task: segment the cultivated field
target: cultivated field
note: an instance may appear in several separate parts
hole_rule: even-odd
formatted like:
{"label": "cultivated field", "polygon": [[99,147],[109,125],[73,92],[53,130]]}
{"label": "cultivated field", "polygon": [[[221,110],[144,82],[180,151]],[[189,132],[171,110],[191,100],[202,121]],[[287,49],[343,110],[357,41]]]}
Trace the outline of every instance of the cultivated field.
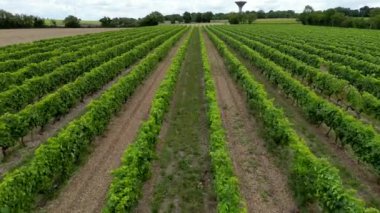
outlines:
{"label": "cultivated field", "polygon": [[161,26],[106,32],[41,41],[4,47],[0,48],[0,146],[3,152],[0,167],[0,210],[6,212],[30,211],[43,212],[296,212],[379,212],[380,202],[380,50],[380,31],[305,26],[293,24],[252,24],[254,25]]}
{"label": "cultivated field", "polygon": [[110,31],[119,30],[115,28],[77,28],[79,29],[71,28],[52,28],[50,29],[4,29],[0,30],[0,46],[4,46],[14,44],[20,43],[31,42],[44,39],[57,38],[61,37],[78,35],[96,33]]}

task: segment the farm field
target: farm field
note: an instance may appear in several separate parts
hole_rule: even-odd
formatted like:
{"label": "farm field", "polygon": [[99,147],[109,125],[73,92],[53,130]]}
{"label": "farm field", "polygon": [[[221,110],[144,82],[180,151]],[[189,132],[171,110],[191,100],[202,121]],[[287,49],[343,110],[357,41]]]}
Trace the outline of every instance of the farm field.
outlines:
{"label": "farm field", "polygon": [[[81,20],[80,23],[82,25],[90,26],[95,27],[101,26],[101,23],[97,20]],[[56,19],[49,19],[48,18],[47,23],[48,26],[52,26],[53,25],[53,21],[55,21],[57,26],[62,26],[63,28],[64,24],[64,20]]]}
{"label": "farm field", "polygon": [[292,18],[267,18],[263,19],[258,19],[254,21],[254,23],[261,24],[295,24],[300,23],[296,20],[298,19]]}
{"label": "farm field", "polygon": [[278,24],[173,26],[167,25],[102,32],[58,38],[0,47],[0,146],[2,150],[0,166],[0,212],[290,212],[380,212],[380,41],[380,31],[306,26],[282,23]]}
{"label": "farm field", "polygon": [[116,28],[111,29],[109,28],[77,28],[79,29],[73,28],[52,28],[50,29],[4,29],[0,30],[0,47],[3,46],[20,43],[31,42],[40,40],[45,39],[56,38],[68,36],[72,36],[86,34],[95,33],[119,30]]}

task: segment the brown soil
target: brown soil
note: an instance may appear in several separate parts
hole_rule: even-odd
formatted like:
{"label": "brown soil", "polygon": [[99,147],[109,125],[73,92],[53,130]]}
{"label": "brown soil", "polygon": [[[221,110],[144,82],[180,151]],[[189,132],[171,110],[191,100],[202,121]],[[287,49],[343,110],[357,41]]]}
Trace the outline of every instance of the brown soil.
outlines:
{"label": "brown soil", "polygon": [[229,148],[236,174],[240,182],[240,187],[242,194],[246,200],[249,212],[293,212],[297,211],[297,207],[288,186],[288,180],[286,175],[275,165],[275,161],[265,146],[265,142],[260,135],[257,122],[250,114],[248,110],[245,97],[229,75],[222,58],[218,53],[216,49],[207,36],[205,36],[206,44],[213,74],[217,89],[218,100],[222,113],[223,123],[226,129]]}
{"label": "brown soil", "polygon": [[279,89],[272,85],[258,69],[251,65],[248,60],[243,59],[239,54],[236,54],[244,65],[250,69],[256,80],[263,84],[269,96],[274,99],[276,105],[280,106],[284,111],[288,119],[295,125],[293,126],[299,136],[301,136],[307,143],[312,152],[319,157],[327,157],[331,163],[340,170],[340,174],[343,180],[344,184],[356,189],[358,192],[359,196],[367,202],[379,208],[380,202],[380,186],[379,182],[380,178],[372,169],[357,160],[357,159],[349,148],[345,149],[339,146],[335,141],[334,131],[330,132],[329,136],[325,136],[329,129],[326,125],[322,125],[319,127],[310,123],[304,115],[301,109],[294,105],[294,101],[291,99],[286,97]]}
{"label": "brown soil", "polygon": [[74,175],[63,189],[55,200],[51,201],[45,206],[44,210],[48,212],[100,212],[104,204],[109,185],[112,179],[111,171],[119,166],[121,157],[128,144],[132,143],[142,121],[147,118],[154,94],[172,61],[172,59],[176,52],[181,42],[179,42],[170,52],[166,58],[161,62],[151,76],[140,86],[118,114],[110,123],[107,130],[102,137],[98,137],[94,142],[93,150],[87,161]]}
{"label": "brown soil", "polygon": [[85,34],[96,33],[108,31],[120,30],[117,28],[80,28],[76,29],[70,28],[53,28],[51,29],[12,29],[0,30],[0,47],[3,46],[20,43],[31,42],[39,40],[54,38],[69,36]]}

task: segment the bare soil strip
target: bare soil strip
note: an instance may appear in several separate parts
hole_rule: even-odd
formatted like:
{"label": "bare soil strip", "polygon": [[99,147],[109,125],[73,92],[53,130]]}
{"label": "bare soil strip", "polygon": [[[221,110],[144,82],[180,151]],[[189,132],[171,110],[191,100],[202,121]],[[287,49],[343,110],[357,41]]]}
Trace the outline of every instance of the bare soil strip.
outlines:
{"label": "bare soil strip", "polygon": [[292,100],[287,98],[279,89],[272,85],[261,72],[251,65],[249,61],[243,58],[235,51],[234,51],[241,61],[249,68],[256,79],[263,84],[270,98],[274,99],[276,105],[281,107],[284,111],[288,119],[294,124],[294,128],[298,134],[300,136],[305,140],[308,146],[315,155],[319,157],[326,157],[333,165],[339,169],[342,178],[345,185],[353,188],[357,190],[359,196],[369,204],[377,208],[380,208],[380,177],[373,171],[365,165],[357,161],[356,158],[352,152],[339,146],[335,141],[335,137],[333,133],[330,133],[330,136],[325,136],[329,129],[325,126],[318,127],[310,123],[299,107],[295,106]]}
{"label": "bare soil strip", "polygon": [[107,191],[112,179],[111,171],[119,166],[121,157],[128,144],[132,143],[142,121],[147,118],[153,97],[157,88],[164,77],[166,72],[172,61],[172,59],[183,40],[182,38],[174,47],[153,72],[153,73],[136,91],[123,108],[111,122],[103,136],[97,138],[94,142],[93,150],[85,163],[74,175],[63,189],[55,200],[49,201],[42,211],[53,212],[82,212],[100,212],[104,204]]}
{"label": "bare soil strip", "polygon": [[241,191],[246,200],[249,212],[293,212],[297,211],[297,207],[292,197],[292,193],[289,189],[287,176],[275,165],[273,158],[267,150],[265,141],[260,135],[259,127],[256,120],[250,114],[246,102],[246,98],[230,76],[221,56],[218,53],[215,47],[206,35],[205,37],[206,45],[210,61],[212,71],[216,84],[218,101],[222,114],[223,124],[226,130],[229,148],[236,174],[239,178]]}
{"label": "bare soil strip", "polygon": [[143,195],[135,211],[136,212],[216,212],[216,201],[212,186],[212,175],[210,169],[210,160],[208,142],[207,120],[206,116],[205,101],[203,94],[204,89],[203,84],[202,67],[200,53],[199,35],[196,29],[190,42],[188,52],[184,61],[170,108],[161,130],[157,147],[157,151],[158,159],[153,163],[152,176],[143,187]]}
{"label": "bare soil strip", "polygon": [[0,30],[0,47],[3,46],[20,43],[31,42],[39,40],[54,38],[69,36],[103,32],[110,31],[121,30],[118,28],[80,28],[76,29],[72,28],[52,28],[50,29],[4,29]]}

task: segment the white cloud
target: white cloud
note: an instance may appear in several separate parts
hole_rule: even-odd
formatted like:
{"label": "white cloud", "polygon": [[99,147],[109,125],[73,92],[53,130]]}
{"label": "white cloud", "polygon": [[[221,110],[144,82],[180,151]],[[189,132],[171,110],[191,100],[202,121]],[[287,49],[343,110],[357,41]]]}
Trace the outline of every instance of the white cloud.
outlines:
{"label": "white cloud", "polygon": [[[122,1],[108,0],[0,0],[0,8],[15,13],[31,14],[46,18],[57,18],[61,19],[71,14],[79,17],[85,20],[96,20],[104,16],[117,17],[133,17],[135,18],[142,17],[151,12],[157,10],[164,14],[180,13],[181,14],[186,11],[195,12],[203,12],[207,11],[218,12],[228,12],[238,10],[233,0],[229,1],[221,0],[188,0],[184,1],[176,0],[126,0]],[[376,7],[380,7],[380,0],[322,0],[318,1],[306,0],[279,0],[275,1],[271,0],[247,0],[244,10],[257,10],[262,9],[266,11],[273,10],[294,10],[298,12],[302,11],[305,5],[311,5],[317,10],[340,6],[354,8],[359,8],[365,5]]]}

